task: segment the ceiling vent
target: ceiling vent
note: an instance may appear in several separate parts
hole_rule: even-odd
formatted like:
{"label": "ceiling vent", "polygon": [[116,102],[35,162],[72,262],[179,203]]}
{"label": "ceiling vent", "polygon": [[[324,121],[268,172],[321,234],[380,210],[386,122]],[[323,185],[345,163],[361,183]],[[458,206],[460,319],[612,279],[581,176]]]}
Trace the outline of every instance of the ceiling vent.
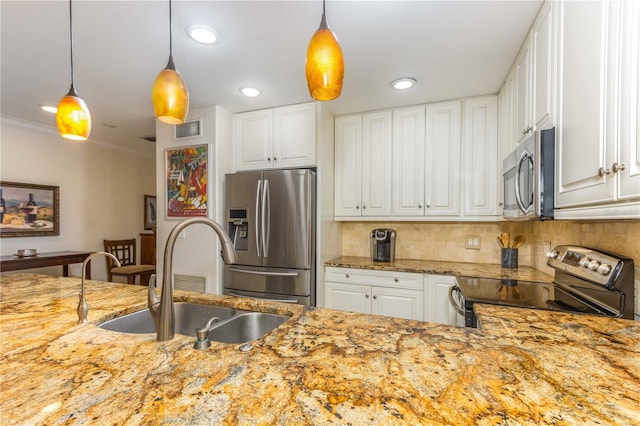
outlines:
{"label": "ceiling vent", "polygon": [[202,119],[197,119],[199,120],[189,121],[182,124],[174,126],[175,132],[175,139],[181,139],[199,137],[203,137]]}

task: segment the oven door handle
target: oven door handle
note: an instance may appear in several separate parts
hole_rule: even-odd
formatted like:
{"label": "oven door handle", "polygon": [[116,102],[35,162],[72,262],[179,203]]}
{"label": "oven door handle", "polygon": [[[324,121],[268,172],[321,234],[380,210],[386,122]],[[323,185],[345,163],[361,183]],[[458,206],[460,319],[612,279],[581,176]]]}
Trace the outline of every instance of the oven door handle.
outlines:
{"label": "oven door handle", "polygon": [[273,302],[288,303],[293,304],[297,303],[297,299],[279,299],[263,298],[245,295],[232,291],[228,291],[228,294],[232,296],[247,298],[258,300],[263,300]]}
{"label": "oven door handle", "polygon": [[[449,299],[451,304],[456,311],[460,315],[465,316],[465,312],[462,307],[463,301],[462,303],[463,297],[460,288],[456,285],[454,285],[449,288]],[[460,304],[456,302],[459,301]],[[456,293],[456,296],[453,295]],[[457,297],[457,301],[456,300]]]}

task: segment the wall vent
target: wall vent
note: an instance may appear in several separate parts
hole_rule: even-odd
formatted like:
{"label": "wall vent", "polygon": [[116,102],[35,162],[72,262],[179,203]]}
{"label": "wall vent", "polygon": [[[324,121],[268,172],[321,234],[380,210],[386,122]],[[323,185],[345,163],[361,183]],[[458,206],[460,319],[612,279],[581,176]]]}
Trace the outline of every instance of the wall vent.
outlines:
{"label": "wall vent", "polygon": [[208,275],[204,274],[188,274],[174,273],[174,288],[180,290],[192,291],[197,292],[206,292],[207,285],[208,279]]}
{"label": "wall vent", "polygon": [[199,137],[203,137],[203,132],[202,119],[198,119],[193,121],[189,121],[179,125],[174,126],[175,132],[174,138],[177,140],[180,139]]}

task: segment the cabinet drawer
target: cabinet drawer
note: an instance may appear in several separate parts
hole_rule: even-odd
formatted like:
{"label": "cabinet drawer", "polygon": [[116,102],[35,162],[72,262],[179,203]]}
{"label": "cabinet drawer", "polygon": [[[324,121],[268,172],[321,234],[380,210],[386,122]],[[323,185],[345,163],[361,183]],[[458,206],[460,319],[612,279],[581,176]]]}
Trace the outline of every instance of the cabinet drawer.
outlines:
{"label": "cabinet drawer", "polygon": [[400,288],[420,290],[423,290],[423,275],[416,273],[371,270],[367,269],[343,268],[327,267],[325,274],[325,281],[384,287]]}

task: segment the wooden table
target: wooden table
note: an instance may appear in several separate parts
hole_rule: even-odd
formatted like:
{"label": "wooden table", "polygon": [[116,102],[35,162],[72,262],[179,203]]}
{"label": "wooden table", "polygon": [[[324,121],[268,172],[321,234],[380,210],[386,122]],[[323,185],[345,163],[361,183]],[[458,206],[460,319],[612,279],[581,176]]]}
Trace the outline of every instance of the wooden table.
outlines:
{"label": "wooden table", "polygon": [[[35,256],[27,257],[20,257],[13,255],[0,257],[0,272],[4,272],[27,269],[54,266],[62,265],[63,269],[63,276],[68,277],[69,273],[68,264],[81,263],[93,252],[79,251],[61,251],[57,252],[39,253]],[[91,279],[90,261],[86,268],[86,278]]]}

